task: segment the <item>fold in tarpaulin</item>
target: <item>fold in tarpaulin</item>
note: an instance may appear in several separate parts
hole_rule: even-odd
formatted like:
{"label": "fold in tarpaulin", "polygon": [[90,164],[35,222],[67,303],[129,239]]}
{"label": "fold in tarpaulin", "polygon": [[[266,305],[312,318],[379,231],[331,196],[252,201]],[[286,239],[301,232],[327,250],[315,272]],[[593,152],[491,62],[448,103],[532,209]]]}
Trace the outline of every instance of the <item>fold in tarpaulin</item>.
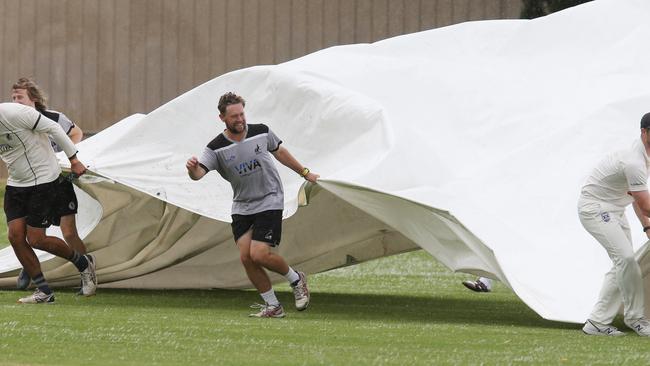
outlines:
{"label": "fold in tarpaulin", "polygon": [[[506,284],[529,306],[546,319],[582,323],[596,300],[604,273],[612,266],[604,250],[579,224],[576,207],[580,184],[595,164],[606,152],[629,146],[639,135],[639,119],[650,110],[650,22],[650,2],[643,0],[599,0],[536,20],[506,20],[471,22],[367,44],[332,47],[277,66],[259,66],[225,74],[186,93],[146,115],[134,115],[79,144],[79,158],[90,166],[90,173],[77,183],[84,192],[78,221],[88,247],[97,255],[99,280],[104,287],[137,288],[238,288],[251,286],[239,262],[229,226],[232,194],[229,184],[213,172],[197,183],[188,179],[184,165],[187,157],[200,154],[204,146],[223,129],[216,107],[218,97],[230,90],[245,97],[248,123],[266,123],[300,161],[323,177],[318,185],[306,185],[298,175],[279,166],[285,189],[285,222],[280,252],[294,267],[313,273],[422,247],[450,269],[495,278]],[[41,253],[49,282],[59,285],[75,285],[79,281],[73,266]],[[18,265],[9,248],[0,254],[0,286],[13,287]],[[633,237],[638,249],[646,241],[639,224],[631,217]],[[638,253],[645,274],[650,268],[650,261],[642,249]]]}

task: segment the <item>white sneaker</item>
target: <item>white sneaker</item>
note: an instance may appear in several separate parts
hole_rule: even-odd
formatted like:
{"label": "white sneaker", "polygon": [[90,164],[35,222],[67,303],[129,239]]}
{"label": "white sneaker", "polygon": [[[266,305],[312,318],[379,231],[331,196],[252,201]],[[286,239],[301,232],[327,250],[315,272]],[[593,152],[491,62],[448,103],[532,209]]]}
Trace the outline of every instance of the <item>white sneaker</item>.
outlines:
{"label": "white sneaker", "polygon": [[588,335],[609,336],[624,336],[625,334],[617,329],[617,328],[611,325],[602,324],[591,320],[587,320],[583,328],[582,329],[584,333]]}
{"label": "white sneaker", "polygon": [[33,294],[18,300],[18,303],[27,304],[53,304],[55,301],[54,293],[46,294],[39,289],[37,289]]}
{"label": "white sneaker", "polygon": [[88,262],[88,267],[80,273],[82,283],[81,290],[81,294],[86,297],[95,295],[97,286],[97,282],[95,270],[96,268],[96,264],[94,256],[91,254],[86,254],[85,256]]}
{"label": "white sneaker", "polygon": [[640,336],[646,337],[650,337],[650,321],[643,317],[638,319],[637,319],[629,323],[626,320],[626,325],[633,330]]}
{"label": "white sneaker", "polygon": [[305,274],[302,272],[298,272],[299,279],[296,285],[292,286],[295,300],[295,305],[297,310],[300,311],[306,310],[309,305],[310,301],[310,295]]}
{"label": "white sneaker", "polygon": [[264,304],[255,304],[250,306],[253,308],[260,309],[260,311],[256,313],[249,314],[249,317],[268,318],[283,318],[285,315],[283,308],[281,304],[274,305]]}

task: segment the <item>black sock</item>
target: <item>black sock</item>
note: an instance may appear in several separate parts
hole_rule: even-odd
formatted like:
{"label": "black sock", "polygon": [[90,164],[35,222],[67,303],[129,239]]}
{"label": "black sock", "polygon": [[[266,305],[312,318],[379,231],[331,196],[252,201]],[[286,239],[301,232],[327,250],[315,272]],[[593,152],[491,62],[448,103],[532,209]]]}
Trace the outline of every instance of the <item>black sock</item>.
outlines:
{"label": "black sock", "polygon": [[88,262],[85,256],[75,251],[73,251],[73,255],[69,260],[76,266],[80,273],[88,267]]}
{"label": "black sock", "polygon": [[37,274],[33,279],[34,284],[36,285],[39,290],[48,295],[52,293],[52,291],[49,287],[49,286],[42,273]]}

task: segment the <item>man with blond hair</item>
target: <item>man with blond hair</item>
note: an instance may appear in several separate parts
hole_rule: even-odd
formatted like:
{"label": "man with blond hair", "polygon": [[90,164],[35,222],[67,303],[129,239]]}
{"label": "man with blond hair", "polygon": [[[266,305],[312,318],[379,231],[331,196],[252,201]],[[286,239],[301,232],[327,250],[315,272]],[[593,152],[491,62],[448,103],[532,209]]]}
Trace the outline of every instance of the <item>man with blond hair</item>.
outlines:
{"label": "man with blond hair", "polygon": [[282,257],[270,250],[280,244],[282,225],[282,213],[284,206],[283,186],[272,157],[291,169],[310,182],[315,183],[319,176],[303,166],[290,154],[288,150],[280,145],[282,141],[264,124],[247,124],[244,112],[245,102],[243,98],[233,93],[225,93],[220,99],[218,104],[219,116],[227,128],[209,143],[200,158],[191,157],[185,165],[192,180],[202,179],[210,170],[217,170],[222,177],[231,183],[233,191],[232,220],[232,229],[235,241],[240,250],[240,258],[250,280],[260,294],[265,303],[259,306],[260,311],[250,316],[264,318],[280,318],[285,316],[284,310],[274,292],[266,269],[284,276],[293,289],[297,311],[302,311],[308,307],[310,299],[306,276],[290,267]]}

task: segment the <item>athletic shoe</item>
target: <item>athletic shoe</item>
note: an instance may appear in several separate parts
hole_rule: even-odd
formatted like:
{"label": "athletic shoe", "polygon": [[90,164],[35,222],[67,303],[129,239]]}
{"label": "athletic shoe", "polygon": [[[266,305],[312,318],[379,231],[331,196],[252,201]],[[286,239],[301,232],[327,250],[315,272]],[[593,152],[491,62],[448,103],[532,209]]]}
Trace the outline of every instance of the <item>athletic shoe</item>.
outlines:
{"label": "athletic shoe", "polygon": [[80,273],[81,277],[82,285],[80,293],[84,296],[93,296],[96,292],[97,282],[95,270],[96,266],[95,257],[91,254],[86,254],[85,256],[88,262],[88,267]]}
{"label": "athletic shoe", "polygon": [[648,337],[650,336],[650,323],[646,318],[642,317],[642,318],[637,319],[629,323],[626,322],[626,325],[630,328],[634,330],[639,336]]}
{"label": "athletic shoe", "polygon": [[22,290],[24,290],[28,288],[31,282],[31,278],[30,277],[27,273],[23,267],[20,272],[17,278],[17,282],[16,285],[17,289]]}
{"label": "athletic shoe", "polygon": [[261,310],[256,313],[249,314],[250,317],[267,318],[283,318],[285,315],[283,308],[281,304],[274,305],[264,304],[253,304],[250,308],[259,309]]}
{"label": "athletic shoe", "polygon": [[302,272],[298,272],[299,278],[296,284],[292,286],[295,299],[295,306],[298,311],[302,311],[306,309],[309,305],[310,299],[310,295],[305,274]]}
{"label": "athletic shoe", "polygon": [[54,294],[52,293],[48,295],[43,292],[38,288],[33,294],[18,300],[18,303],[27,304],[53,304],[55,300]]}
{"label": "athletic shoe", "polygon": [[466,280],[468,281],[463,281],[462,284],[469,289],[476,292],[490,292],[491,290],[481,281],[477,279],[476,281],[472,281]]}
{"label": "athletic shoe", "polygon": [[591,320],[587,320],[583,328],[582,329],[584,333],[588,335],[605,336],[624,336],[625,334],[617,329],[617,328],[611,325],[602,324]]}

